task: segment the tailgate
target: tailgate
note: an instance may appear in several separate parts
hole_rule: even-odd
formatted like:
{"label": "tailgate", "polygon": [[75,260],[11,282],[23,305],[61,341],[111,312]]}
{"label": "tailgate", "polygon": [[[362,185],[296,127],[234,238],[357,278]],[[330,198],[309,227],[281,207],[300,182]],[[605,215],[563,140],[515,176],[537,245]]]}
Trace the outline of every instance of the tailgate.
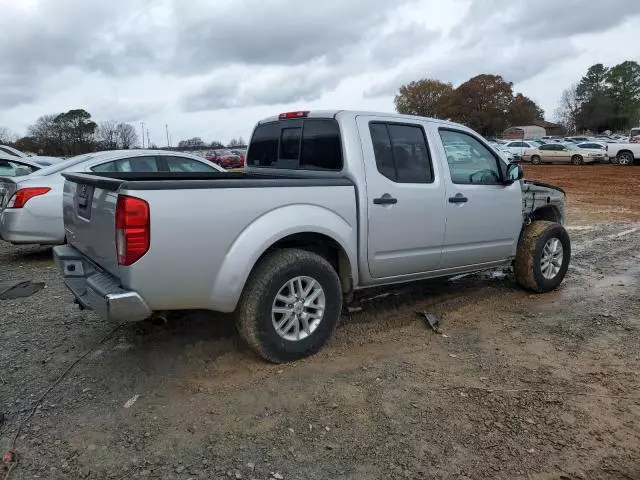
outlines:
{"label": "tailgate", "polygon": [[122,182],[118,180],[75,173],[63,174],[66,179],[63,196],[63,217],[67,242],[96,264],[114,275],[118,277],[118,266],[115,239],[115,213],[119,187]]}

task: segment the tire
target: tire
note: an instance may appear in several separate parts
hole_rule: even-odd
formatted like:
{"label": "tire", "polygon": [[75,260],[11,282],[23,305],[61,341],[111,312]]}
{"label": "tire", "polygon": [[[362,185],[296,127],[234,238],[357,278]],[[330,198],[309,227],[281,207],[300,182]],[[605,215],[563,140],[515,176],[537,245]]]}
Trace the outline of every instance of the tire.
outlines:
{"label": "tire", "polygon": [[[342,292],[339,277],[332,265],[320,255],[300,249],[286,249],[274,251],[262,259],[251,274],[243,292],[236,314],[236,325],[241,336],[256,353],[271,363],[282,363],[297,360],[314,354],[326,344],[338,324],[342,307]],[[308,288],[313,279],[323,292],[311,303],[319,304],[324,300],[324,308],[320,319],[297,320],[306,312],[318,316],[319,309],[312,307],[305,307],[301,300],[295,301],[291,291],[288,287],[290,281],[301,277],[303,289]],[[271,310],[276,307],[287,312],[296,318],[291,320],[284,319],[287,314]],[[289,305],[276,298],[283,298],[289,295],[296,304]],[[294,325],[286,332],[282,332],[292,320]],[[285,322],[278,332],[277,326],[280,322]],[[312,290],[307,301],[318,291]],[[304,330],[304,322],[308,322],[308,330]],[[296,323],[299,331],[296,335]]]}
{"label": "tire", "polygon": [[622,166],[628,166],[633,165],[634,161],[634,159],[633,155],[629,152],[620,152],[617,156],[617,163]]}
{"label": "tire", "polygon": [[[571,248],[569,236],[563,226],[557,223],[548,221],[535,221],[524,228],[518,247],[514,264],[514,269],[516,281],[522,288],[538,293],[548,292],[557,288],[563,280],[569,267]],[[553,240],[557,240],[555,247],[559,244],[562,248],[562,259],[546,271],[543,271],[543,255],[550,258],[545,249],[549,245],[553,245]],[[556,255],[551,255],[556,261],[560,258]],[[549,253],[553,252],[553,247],[550,246]]]}
{"label": "tire", "polygon": [[541,163],[541,159],[540,156],[536,155],[533,155],[531,158],[531,163],[537,165]]}
{"label": "tire", "polygon": [[583,157],[579,155],[576,155],[571,158],[571,163],[574,165],[583,165]]}

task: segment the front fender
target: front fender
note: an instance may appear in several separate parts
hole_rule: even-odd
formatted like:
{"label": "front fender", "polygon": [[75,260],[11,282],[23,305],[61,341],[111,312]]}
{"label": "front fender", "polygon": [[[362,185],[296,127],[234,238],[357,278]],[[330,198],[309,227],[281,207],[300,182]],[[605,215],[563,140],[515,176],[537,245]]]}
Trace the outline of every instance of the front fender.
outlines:
{"label": "front fender", "polygon": [[248,225],[237,237],[227,253],[214,281],[211,296],[211,310],[223,312],[231,312],[235,309],[250,273],[258,260],[269,248],[279,241],[291,235],[303,233],[319,233],[331,238],[340,245],[348,257],[353,278],[358,278],[357,261],[357,230],[355,226],[356,218],[354,210],[353,227],[345,219],[332,211],[316,205],[291,205],[269,211]]}

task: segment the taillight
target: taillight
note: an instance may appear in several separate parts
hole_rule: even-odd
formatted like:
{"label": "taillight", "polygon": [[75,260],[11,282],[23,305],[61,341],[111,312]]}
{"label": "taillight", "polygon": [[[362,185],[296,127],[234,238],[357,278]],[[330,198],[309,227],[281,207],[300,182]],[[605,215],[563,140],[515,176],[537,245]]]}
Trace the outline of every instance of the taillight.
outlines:
{"label": "taillight", "polygon": [[116,244],[118,260],[118,264],[124,266],[130,265],[134,263],[146,254],[150,246],[150,211],[148,203],[141,199],[124,195],[120,195],[117,200],[116,211]]}
{"label": "taillight", "polygon": [[7,204],[7,208],[23,208],[26,203],[31,199],[37,196],[43,195],[49,192],[52,189],[48,187],[30,187],[28,188],[23,188],[16,191]]}
{"label": "taillight", "polygon": [[303,118],[308,116],[309,112],[307,111],[298,111],[296,112],[292,112],[282,113],[279,115],[279,119],[282,120],[286,119]]}

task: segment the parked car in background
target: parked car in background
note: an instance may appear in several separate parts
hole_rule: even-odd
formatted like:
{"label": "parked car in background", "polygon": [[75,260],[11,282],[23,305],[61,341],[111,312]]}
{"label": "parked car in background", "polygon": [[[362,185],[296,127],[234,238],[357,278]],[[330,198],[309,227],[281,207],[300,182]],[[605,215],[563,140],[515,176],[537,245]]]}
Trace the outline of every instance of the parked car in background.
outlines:
{"label": "parked car in background", "polygon": [[525,156],[528,158],[531,152],[532,151],[540,147],[543,144],[541,143],[528,140],[518,140],[509,142],[504,145],[505,150],[509,151],[515,158],[521,160],[525,160]]}
{"label": "parked car in background", "polygon": [[[63,211],[69,244],[53,248],[57,267],[79,304],[117,322],[139,321],[158,313],[194,309],[234,312],[240,335],[257,354],[274,363],[292,361],[314,354],[330,339],[339,321],[344,300],[362,288],[461,274],[514,264],[515,279],[526,289],[540,294],[559,287],[570,263],[571,241],[562,225],[565,195],[560,188],[522,180],[522,166],[505,163],[480,135],[463,125],[415,116],[344,111],[286,112],[259,122],[252,135],[245,172],[224,175],[204,174],[197,180],[158,180],[148,176],[102,178],[97,174],[67,174]],[[447,145],[455,145],[458,157],[450,161]],[[217,206],[202,210],[193,205]]]}
{"label": "parked car in background", "polygon": [[231,150],[232,155],[236,155],[240,158],[241,166],[245,166],[246,150],[234,149],[235,150]]}
{"label": "parked car in background", "polygon": [[[0,177],[17,177],[29,175],[43,168],[43,166],[29,159],[28,157],[24,158],[6,154],[0,152]],[[0,203],[3,194],[1,189],[0,191]]]}
{"label": "parked car in background", "polygon": [[205,158],[211,162],[222,167],[226,169],[235,168],[241,168],[244,164],[239,156],[234,154],[229,150],[214,150],[205,154]]}
{"label": "parked car in background", "polygon": [[593,138],[584,136],[576,136],[572,137],[566,137],[564,138],[565,142],[570,142],[575,144],[592,141],[594,140]]}
{"label": "parked car in background", "polygon": [[531,151],[530,160],[532,164],[549,163],[570,163],[576,165],[581,165],[587,163],[593,163],[604,162],[606,158],[604,152],[600,153],[582,149],[571,143],[564,144],[548,144],[540,146],[536,151]]}
{"label": "parked car in background", "polygon": [[633,165],[636,161],[640,161],[640,143],[610,143],[608,146],[608,155],[612,162],[617,163],[623,166],[628,166]]}
{"label": "parked car in background", "polygon": [[[15,244],[64,244],[65,234],[62,218],[62,202],[64,179],[62,174],[69,172],[86,172],[117,173],[146,172],[150,173],[165,172],[193,173],[202,172],[217,172],[225,170],[201,158],[193,155],[163,151],[143,150],[121,150],[94,153],[77,156],[55,165],[37,170],[26,176],[0,176],[0,239]],[[22,163],[27,159],[19,159]]]}
{"label": "parked car in background", "polygon": [[21,158],[26,158],[30,156],[27,154],[7,145],[0,144],[0,153],[2,153]]}
{"label": "parked car in background", "polygon": [[609,160],[608,153],[608,144],[605,142],[598,142],[593,141],[589,142],[578,143],[576,146],[581,149],[598,153],[604,154],[605,160]]}
{"label": "parked car in background", "polygon": [[507,164],[517,162],[521,159],[517,159],[511,152],[504,148],[504,145],[493,141],[489,141],[488,144],[493,147],[496,151],[504,160]]}

